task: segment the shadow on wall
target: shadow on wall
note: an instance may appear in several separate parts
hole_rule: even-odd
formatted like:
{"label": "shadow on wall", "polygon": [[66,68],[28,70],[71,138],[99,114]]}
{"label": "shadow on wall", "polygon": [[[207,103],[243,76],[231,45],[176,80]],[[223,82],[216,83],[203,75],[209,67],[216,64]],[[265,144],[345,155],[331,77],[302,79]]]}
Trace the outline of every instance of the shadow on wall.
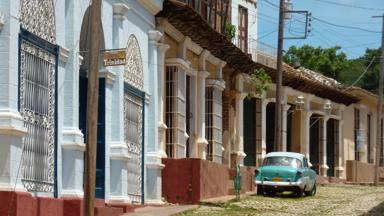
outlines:
{"label": "shadow on wall", "polygon": [[381,203],[373,208],[368,212],[361,215],[362,216],[382,216],[384,213],[384,202]]}

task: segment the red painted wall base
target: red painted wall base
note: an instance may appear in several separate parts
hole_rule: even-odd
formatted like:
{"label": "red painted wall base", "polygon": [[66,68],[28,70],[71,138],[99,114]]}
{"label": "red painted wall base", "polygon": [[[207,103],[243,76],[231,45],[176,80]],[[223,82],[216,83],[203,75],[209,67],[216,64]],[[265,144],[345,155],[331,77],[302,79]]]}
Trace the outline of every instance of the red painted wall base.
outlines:
{"label": "red painted wall base", "polygon": [[[22,192],[16,192],[0,191],[0,216],[83,216],[83,200],[76,198],[61,198],[33,197],[30,193]],[[119,216],[125,213],[134,211],[134,209],[143,206],[122,203],[120,204],[107,204],[101,199],[96,199],[95,204],[95,216]]]}

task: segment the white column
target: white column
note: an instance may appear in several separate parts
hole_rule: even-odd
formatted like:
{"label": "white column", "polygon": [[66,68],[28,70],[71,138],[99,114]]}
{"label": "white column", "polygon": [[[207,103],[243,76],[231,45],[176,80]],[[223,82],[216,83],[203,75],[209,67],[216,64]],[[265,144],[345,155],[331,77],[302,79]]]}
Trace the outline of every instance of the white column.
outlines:
{"label": "white column", "polygon": [[195,157],[203,159],[206,159],[206,148],[208,144],[208,142],[205,137],[205,97],[206,79],[209,75],[209,73],[205,71],[200,71],[199,70],[198,75],[197,98],[197,122],[196,126],[197,138],[196,142],[197,144],[197,150],[198,148],[197,154],[193,155],[192,153],[191,157]]}
{"label": "white column", "polygon": [[291,106],[286,104],[284,105],[283,106],[283,113],[282,118],[283,116],[282,123],[282,151],[285,152],[287,151],[287,121],[288,115],[290,115],[292,114],[288,112]]}
{"label": "white column", "polygon": [[321,140],[322,144],[322,150],[323,154],[321,156],[321,161],[320,168],[322,176],[326,177],[327,175],[327,171],[329,168],[327,164],[327,122],[329,118],[327,117],[323,117],[321,120],[323,125],[323,129],[322,133],[323,135],[323,139]]}
{"label": "white column", "polygon": [[[127,192],[128,184],[127,175],[128,177],[127,164],[129,159],[128,152],[128,148],[124,140],[124,66],[116,66],[111,68],[115,72],[110,72],[106,70],[102,72],[106,78],[106,122],[109,121],[110,127],[106,127],[106,134],[110,134],[106,138],[106,142],[110,142],[109,148],[106,152],[107,157],[105,162],[109,161],[109,171],[110,175],[106,176],[106,179],[109,178],[109,184],[105,189],[109,188],[109,194],[106,190],[106,200],[109,195],[109,203],[126,203],[130,202]],[[128,10],[128,7],[122,3],[116,3],[112,5],[113,7],[112,44],[113,48],[126,48],[126,40],[124,37],[123,21],[125,20],[125,14]],[[108,79],[111,76],[116,76],[116,81]],[[105,172],[109,172],[107,168]]]}
{"label": "white column", "polygon": [[[63,123],[61,149],[61,161],[72,161],[72,163],[62,163],[58,161],[62,168],[62,190],[60,195],[63,197],[83,197],[84,153],[85,149],[84,138],[85,131],[79,131],[79,71],[81,59],[77,39],[80,34],[81,23],[78,22],[78,18],[81,14],[79,2],[73,1],[68,5],[68,14],[66,15],[65,26],[61,28],[66,28],[65,41],[65,46],[71,48],[68,52],[68,60],[65,65],[63,102],[62,106],[64,107],[62,113]],[[61,114],[60,110],[58,114],[59,116]],[[61,50],[66,50],[65,48]]]}
{"label": "white column", "polygon": [[[160,31],[152,30],[148,32],[149,38],[148,53],[149,51],[149,62],[148,66],[149,70],[149,90],[152,98],[151,101],[151,106],[149,106],[148,114],[147,118],[150,119],[147,126],[149,133],[154,135],[149,137],[146,150],[146,168],[145,201],[148,204],[162,204],[161,195],[161,171],[164,167],[161,160],[164,155],[164,151],[160,143],[162,131],[159,130],[159,122],[163,122],[162,115],[158,115],[162,111],[161,94],[163,91],[163,82],[159,82],[160,73],[158,71],[160,67],[164,68],[164,48],[168,47],[163,44],[158,44],[158,41],[164,36]],[[164,73],[163,68],[161,75],[163,78]]]}
{"label": "white column", "polygon": [[[343,132],[343,128],[344,122],[343,120],[339,120],[339,125],[338,123],[339,131],[339,138],[338,136],[339,142],[339,148],[338,163],[335,171],[336,177],[341,178],[343,178],[344,166],[343,168],[344,158],[344,147]],[[341,115],[340,115],[341,117],[343,116]]]}
{"label": "white column", "polygon": [[301,148],[303,148],[302,154],[303,153],[304,153],[308,159],[309,162],[310,160],[310,118],[312,114],[312,112],[310,111],[302,111],[303,113],[302,127],[302,137]]}
{"label": "white column", "polygon": [[262,111],[261,115],[262,115],[261,121],[262,129],[261,127],[262,135],[262,159],[264,159],[266,155],[266,112],[267,106],[269,102],[270,101],[262,97]]}
{"label": "white column", "polygon": [[242,166],[244,165],[244,159],[246,155],[244,152],[243,133],[243,100],[245,99],[246,95],[247,94],[241,93],[237,93],[236,96],[236,114],[235,125],[236,135],[235,150],[237,155],[236,162]]}
{"label": "white column", "polygon": [[165,73],[164,69],[165,55],[166,51],[171,47],[167,44],[161,43],[158,43],[157,46],[158,46],[157,59],[158,65],[157,69],[158,77],[158,88],[157,92],[158,102],[158,128],[159,134],[158,132],[159,138],[158,149],[160,154],[162,158],[166,158],[167,156],[165,150],[165,134],[167,127],[165,123],[164,117],[165,117],[164,109],[165,103],[165,94],[164,90],[165,90],[164,86],[165,82]]}

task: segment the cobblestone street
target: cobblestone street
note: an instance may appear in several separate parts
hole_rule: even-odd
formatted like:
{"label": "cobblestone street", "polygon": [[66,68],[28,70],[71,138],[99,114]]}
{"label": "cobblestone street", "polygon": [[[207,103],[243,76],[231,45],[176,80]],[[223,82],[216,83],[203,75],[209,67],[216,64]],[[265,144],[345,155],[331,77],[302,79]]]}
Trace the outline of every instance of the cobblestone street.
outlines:
{"label": "cobblestone street", "polygon": [[198,216],[233,215],[262,215],[266,216],[289,215],[346,215],[350,216],[359,215],[380,216],[384,215],[384,187],[345,185],[330,185],[326,186],[319,186],[317,194],[313,197],[305,197],[298,199],[285,194],[275,197],[252,196],[242,199],[238,202],[231,202],[223,204],[213,205],[203,205],[196,209],[178,215],[185,216],[191,215]]}

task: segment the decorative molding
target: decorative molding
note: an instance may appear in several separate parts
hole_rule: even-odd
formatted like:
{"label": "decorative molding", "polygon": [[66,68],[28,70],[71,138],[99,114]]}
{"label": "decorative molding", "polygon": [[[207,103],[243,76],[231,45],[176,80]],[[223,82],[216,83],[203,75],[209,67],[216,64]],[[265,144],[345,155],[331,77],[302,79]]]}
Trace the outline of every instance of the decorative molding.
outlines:
{"label": "decorative molding", "polygon": [[162,18],[157,18],[156,20],[158,24],[164,28],[164,32],[168,34],[168,35],[179,43],[183,40],[184,36],[184,35],[168,22],[166,19]]}
{"label": "decorative molding", "polygon": [[113,160],[117,160],[128,161],[130,158],[128,150],[128,146],[123,142],[112,142],[110,146],[110,159]]}
{"label": "decorative molding", "polygon": [[110,195],[110,199],[109,199],[108,203],[113,204],[124,204],[131,203],[131,199],[127,196],[126,196]]}
{"label": "decorative molding", "polygon": [[196,142],[200,145],[204,147],[208,145],[208,141],[204,138],[203,137],[199,137]]}
{"label": "decorative molding", "polygon": [[177,58],[169,58],[165,60],[166,65],[169,66],[175,66],[179,67],[183,70],[186,71],[190,70],[190,63],[184,60],[185,59]]}
{"label": "decorative molding", "polygon": [[133,34],[129,36],[126,52],[127,50],[126,59],[127,63],[124,67],[124,81],[136,88],[142,91],[143,91],[144,87],[144,78],[143,65],[141,53],[139,43],[136,37]]}
{"label": "decorative molding", "polygon": [[138,0],[139,3],[153,15],[155,15],[162,10],[162,1],[158,1],[158,0],[157,1],[151,0],[150,1],[146,0]]}
{"label": "decorative molding", "polygon": [[146,199],[145,202],[145,204],[150,205],[163,205],[166,203],[161,200],[154,200]]}
{"label": "decorative molding", "polygon": [[82,133],[79,129],[75,128],[69,128],[67,129],[63,129],[63,133],[62,131],[63,136],[63,140],[61,145],[63,149],[74,150],[85,152],[86,145],[84,143],[84,137]]}
{"label": "decorative molding", "polygon": [[158,42],[159,41],[162,39],[163,35],[160,31],[155,30],[152,30],[148,31],[148,36],[150,41]]}
{"label": "decorative molding", "polygon": [[99,71],[99,77],[107,79],[106,80],[106,84],[109,85],[113,85],[115,81],[116,77],[116,73],[113,72],[105,68],[104,68]]}
{"label": "decorative molding", "polygon": [[201,47],[197,44],[191,40],[187,46],[189,47],[187,48],[196,54],[199,55],[202,53],[203,49],[202,47]]}
{"label": "decorative molding", "polygon": [[206,71],[207,70],[206,65],[206,61],[209,55],[211,55],[211,53],[207,50],[203,50],[201,53],[200,57],[199,58],[199,69],[203,71]]}
{"label": "decorative molding", "polygon": [[111,6],[113,6],[113,16],[114,18],[119,20],[122,21],[125,19],[125,15],[130,8],[127,4],[123,3],[115,3]]}
{"label": "decorative molding", "polygon": [[198,74],[199,77],[205,79],[211,74],[207,71],[199,71]]}
{"label": "decorative molding", "polygon": [[66,198],[83,198],[84,196],[84,192],[81,190],[67,190],[63,189],[60,195],[61,197]]}
{"label": "decorative molding", "polygon": [[151,94],[147,92],[145,92],[145,99],[144,97],[145,101],[145,105],[146,103],[147,105],[150,104],[151,100]]}
{"label": "decorative molding", "polygon": [[69,49],[68,49],[64,47],[60,47],[60,49],[59,60],[64,63],[67,63],[69,58],[70,53]]}
{"label": "decorative molding", "polygon": [[225,88],[225,81],[221,80],[211,79],[207,79],[206,82],[206,86],[209,87],[213,87],[221,91],[223,91]]}
{"label": "decorative molding", "polygon": [[2,109],[4,110],[0,110],[0,134],[3,135],[8,135],[20,137],[24,137],[27,133],[27,128],[24,127],[23,119],[19,112],[15,110],[9,109]]}
{"label": "decorative molding", "polygon": [[159,120],[158,125],[159,130],[163,130],[162,131],[167,129],[168,128],[166,124],[160,121]]}
{"label": "decorative molding", "polygon": [[25,0],[21,0],[20,7],[20,21],[21,27],[36,35],[45,40],[51,42],[49,43],[55,44],[56,42],[55,9],[54,5],[53,0],[43,0],[35,1]]}

